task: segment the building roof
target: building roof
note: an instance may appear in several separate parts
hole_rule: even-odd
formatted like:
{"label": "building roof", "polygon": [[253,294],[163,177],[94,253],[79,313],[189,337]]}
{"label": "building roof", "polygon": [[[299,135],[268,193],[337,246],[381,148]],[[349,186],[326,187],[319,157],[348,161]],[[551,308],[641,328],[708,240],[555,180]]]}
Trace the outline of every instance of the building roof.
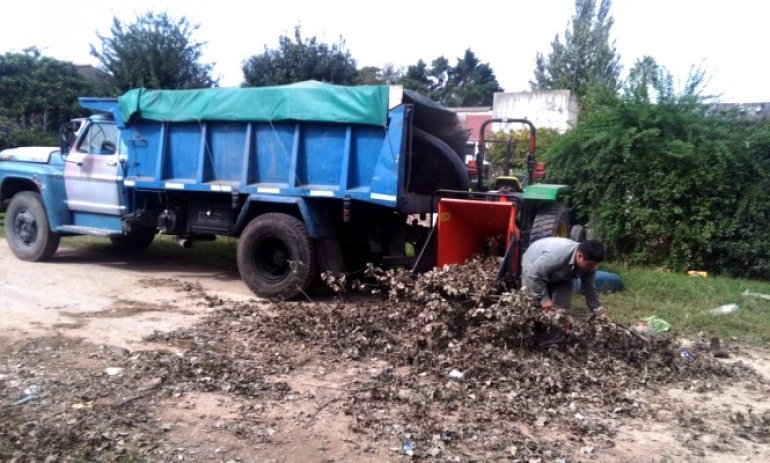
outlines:
{"label": "building roof", "polygon": [[740,115],[751,120],[770,120],[770,102],[759,102],[755,103],[720,103],[713,106],[718,110],[725,111],[735,111]]}
{"label": "building roof", "polygon": [[465,122],[465,126],[469,133],[469,140],[478,140],[481,126],[484,122],[492,118],[492,113],[488,114],[468,114]]}
{"label": "building roof", "polygon": [[78,73],[85,78],[93,81],[98,80],[107,74],[93,66],[89,64],[76,64],[75,67]]}

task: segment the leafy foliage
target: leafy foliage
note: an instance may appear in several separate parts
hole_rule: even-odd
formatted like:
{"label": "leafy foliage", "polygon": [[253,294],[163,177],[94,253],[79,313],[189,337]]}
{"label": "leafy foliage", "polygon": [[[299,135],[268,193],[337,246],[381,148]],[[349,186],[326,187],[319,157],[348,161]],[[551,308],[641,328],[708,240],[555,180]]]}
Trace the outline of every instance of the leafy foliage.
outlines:
{"label": "leafy foliage", "polygon": [[0,116],[0,150],[8,148],[23,146],[57,146],[58,140],[54,132],[46,132],[36,128],[25,128],[12,121],[7,118]]}
{"label": "leafy foliage", "polygon": [[385,85],[394,84],[402,78],[403,72],[402,68],[398,68],[391,63],[386,63],[383,67],[379,68],[375,66],[367,66],[358,70],[358,74],[356,82],[359,85]]}
{"label": "leafy foliage", "polygon": [[671,76],[650,58],[644,58],[634,67],[624,92],[618,95],[605,89],[589,95],[578,125],[554,143],[550,153],[550,170],[556,181],[573,185],[572,205],[583,219],[593,218],[597,222],[599,234],[615,254],[636,263],[663,265],[676,269],[696,268],[747,276],[770,277],[770,126],[766,123],[749,123],[734,114],[716,111],[699,93],[702,73],[692,73],[684,89],[678,92],[673,88]]}
{"label": "leafy foliage", "polygon": [[[307,80],[316,80],[335,84],[348,85],[355,84],[358,77],[356,62],[345,48],[345,43],[342,37],[337,44],[329,45],[318,41],[315,36],[308,39],[302,39],[301,30],[297,25],[294,32],[294,40],[287,36],[280,36],[278,49],[269,49],[265,46],[265,50],[262,54],[252,56],[246,60],[242,67],[244,78],[243,86],[263,86],[287,84]],[[371,76],[373,70],[369,69],[366,76]],[[374,72],[375,78],[378,73]]]}
{"label": "leafy foliage", "polygon": [[446,106],[452,107],[465,106],[491,106],[494,93],[502,90],[496,78],[492,69],[488,63],[482,63],[471,49],[467,49],[462,57],[458,58],[456,66],[451,66],[448,60],[443,56],[434,59],[429,68],[426,62],[420,59],[414,66],[408,66],[400,82],[406,88],[415,90]]}
{"label": "leafy foliage", "polygon": [[73,64],[40,55],[40,51],[34,48],[30,48],[21,53],[7,53],[0,56],[0,149],[10,147],[26,145],[56,145],[55,133],[61,123],[79,115],[81,111],[76,98],[86,94],[94,94],[95,89],[94,84],[79,74]]}
{"label": "leafy foliage", "polygon": [[569,89],[580,97],[586,94],[591,83],[617,88],[620,70],[619,61],[614,42],[610,42],[610,31],[614,21],[609,14],[612,0],[601,0],[597,12],[594,0],[575,0],[576,12],[572,18],[571,25],[564,31],[564,44],[557,33],[551,45],[552,49],[547,58],[538,52],[536,59],[535,80],[530,82],[532,89]]}
{"label": "leafy foliage", "polygon": [[357,85],[378,85],[384,83],[380,76],[380,68],[373,66],[367,66],[358,70],[358,75],[356,81]]}
{"label": "leafy foliage", "polygon": [[400,82],[404,87],[418,92],[425,95],[431,95],[433,85],[434,86],[431,76],[432,72],[421,58],[414,66],[408,66]]}
{"label": "leafy foliage", "polygon": [[191,24],[185,16],[179,19],[172,18],[166,12],[158,13],[148,11],[138,16],[133,23],[125,23],[114,16],[109,36],[97,35],[100,43],[98,48],[91,44],[91,54],[98,59],[103,70],[112,76],[118,89],[122,92],[132,88],[141,87],[156,89],[185,89],[210,87],[216,85],[217,81],[212,78],[213,65],[201,62],[203,48],[205,43],[193,41],[192,35],[200,26]]}

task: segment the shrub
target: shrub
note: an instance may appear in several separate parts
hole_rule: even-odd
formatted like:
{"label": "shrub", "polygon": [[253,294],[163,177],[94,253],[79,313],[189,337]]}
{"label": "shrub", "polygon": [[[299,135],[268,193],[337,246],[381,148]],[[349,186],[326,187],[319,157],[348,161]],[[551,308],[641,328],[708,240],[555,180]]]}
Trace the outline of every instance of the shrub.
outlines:
{"label": "shrub", "polygon": [[548,152],[550,180],[573,185],[573,195],[568,199],[576,214],[584,220],[594,218],[599,234],[615,257],[637,263],[660,265],[679,270],[690,268],[705,269],[743,276],[770,277],[770,123],[744,121],[735,113],[717,111],[698,93],[697,76],[681,94],[672,91],[671,78],[659,72],[654,81],[637,81],[621,95],[608,92],[594,94],[575,128],[555,141]]}

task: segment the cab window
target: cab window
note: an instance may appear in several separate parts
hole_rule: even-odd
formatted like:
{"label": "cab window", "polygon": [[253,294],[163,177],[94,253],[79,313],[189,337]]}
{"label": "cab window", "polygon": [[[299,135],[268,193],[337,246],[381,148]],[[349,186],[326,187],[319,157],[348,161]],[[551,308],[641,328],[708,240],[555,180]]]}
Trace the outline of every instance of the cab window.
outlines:
{"label": "cab window", "polygon": [[118,131],[117,127],[113,124],[99,123],[93,123],[88,126],[87,131],[81,139],[78,149],[81,153],[106,155],[115,154],[117,149]]}

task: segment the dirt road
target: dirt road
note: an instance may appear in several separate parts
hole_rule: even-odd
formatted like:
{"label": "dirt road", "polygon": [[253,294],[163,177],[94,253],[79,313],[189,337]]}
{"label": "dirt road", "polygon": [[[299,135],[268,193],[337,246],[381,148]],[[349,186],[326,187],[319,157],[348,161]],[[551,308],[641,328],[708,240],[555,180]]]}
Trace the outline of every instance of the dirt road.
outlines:
{"label": "dirt road", "polygon": [[[62,386],[87,388],[99,383],[110,358],[122,362],[135,351],[181,351],[174,346],[143,340],[150,334],[193,326],[222,305],[246,302],[259,306],[254,294],[242,283],[234,265],[211,264],[204,256],[181,264],[152,249],[139,256],[119,256],[106,245],[74,249],[61,248],[50,263],[20,262],[10,251],[5,240],[0,240],[0,353],[5,354],[0,372],[0,384],[6,393],[15,394],[31,385],[41,388],[42,414],[50,407],[66,408],[75,404],[96,402],[79,400],[82,391],[63,391]],[[234,436],[229,423],[238,421],[239,413],[253,406],[226,394],[190,391],[151,401],[153,419],[160,423],[165,437],[151,436],[155,423],[147,429],[146,423],[130,423],[145,432],[134,433],[133,438],[150,442],[148,452],[130,453],[138,461],[292,461],[325,461],[334,460],[381,461],[346,444],[349,420],[336,410],[314,425],[319,429],[292,424],[296,414],[314,410],[314,403],[338,396],[334,387],[343,377],[323,370],[321,380],[297,374],[297,391],[308,391],[309,402],[294,405],[293,398],[284,406],[287,416],[270,409],[263,430],[254,431],[271,442],[270,446]],[[70,442],[53,437],[37,446],[43,455],[72,456],[90,455],[82,461],[91,461],[93,454],[65,451]],[[19,461],[35,461],[38,455],[19,451],[11,435],[0,435],[0,462],[16,454]],[[105,460],[122,461],[122,452],[104,455]],[[97,429],[110,429],[112,424],[104,418]],[[289,424],[275,437],[277,423]],[[354,371],[355,365],[347,365],[347,370]]]}
{"label": "dirt road", "polygon": [[[213,265],[204,258],[180,264],[151,248],[145,256],[118,257],[102,245],[91,249],[61,249],[51,263],[20,263],[0,239],[0,451],[0,461],[139,461],[250,462],[407,461],[417,458],[439,461],[599,461],[663,462],[672,461],[770,461],[770,352],[729,344],[730,359],[717,361],[706,351],[689,348],[704,367],[678,369],[675,376],[646,369],[666,364],[654,356],[640,365],[586,353],[518,350],[460,339],[435,344],[442,354],[432,360],[409,349],[430,348],[440,312],[431,313],[428,323],[408,310],[408,303],[297,303],[274,306],[256,299],[240,281],[233,265]],[[428,361],[458,366],[458,372],[426,365]],[[482,322],[470,336],[484,336],[490,328]]]}
{"label": "dirt road", "polygon": [[165,331],[194,324],[210,308],[200,302],[203,289],[209,297],[234,301],[254,299],[253,295],[241,281],[235,268],[211,265],[202,258],[185,265],[152,251],[138,256],[118,256],[105,245],[74,249],[61,248],[51,262],[35,263],[20,261],[11,253],[5,240],[0,239],[0,300],[4,313],[0,320],[0,336],[14,340],[60,333],[70,337],[87,339],[90,343],[137,349],[141,349],[143,337],[156,330]]}

